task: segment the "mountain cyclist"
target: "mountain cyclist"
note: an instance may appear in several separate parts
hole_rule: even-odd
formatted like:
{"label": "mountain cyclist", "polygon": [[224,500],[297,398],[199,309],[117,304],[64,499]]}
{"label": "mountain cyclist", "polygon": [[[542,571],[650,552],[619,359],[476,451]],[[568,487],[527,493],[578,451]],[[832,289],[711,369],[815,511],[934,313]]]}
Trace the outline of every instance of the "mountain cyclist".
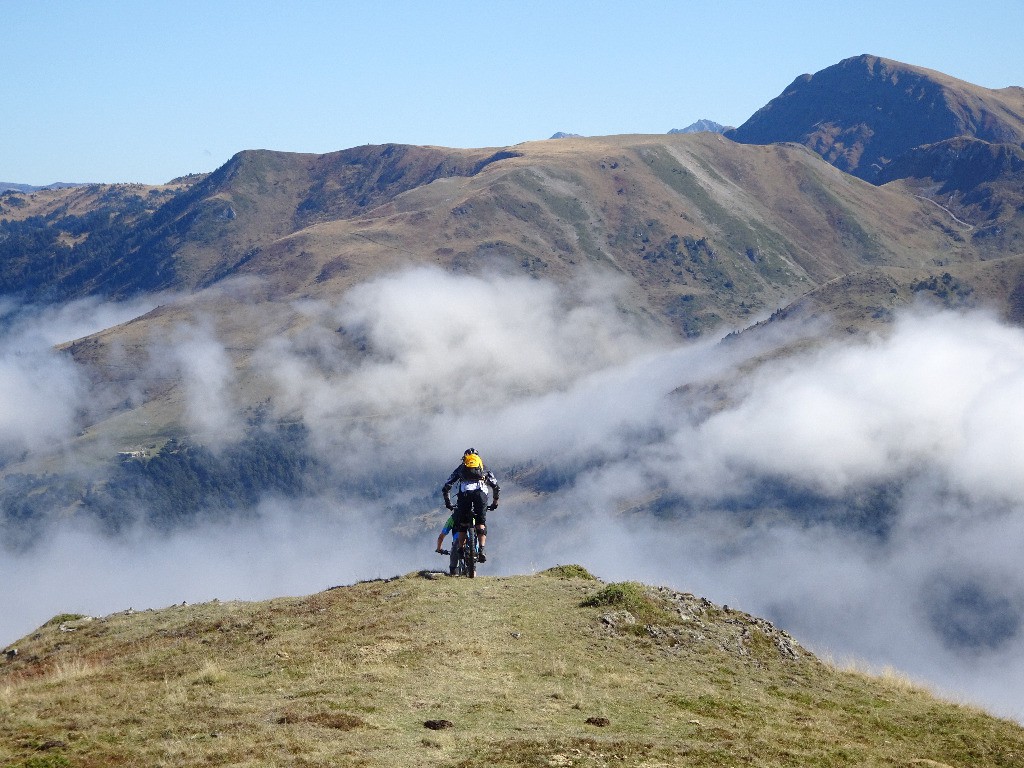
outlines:
{"label": "mountain cyclist", "polygon": [[[464,452],[462,462],[451,474],[441,490],[446,509],[453,511],[453,552],[455,551],[454,536],[461,531],[466,531],[475,519],[479,542],[479,562],[486,562],[485,548],[486,536],[486,511],[497,509],[500,489],[494,474],[486,469],[477,451],[472,447]],[[451,489],[457,486],[456,505],[452,504],[450,496]],[[487,487],[492,491],[492,502],[487,504]]]}

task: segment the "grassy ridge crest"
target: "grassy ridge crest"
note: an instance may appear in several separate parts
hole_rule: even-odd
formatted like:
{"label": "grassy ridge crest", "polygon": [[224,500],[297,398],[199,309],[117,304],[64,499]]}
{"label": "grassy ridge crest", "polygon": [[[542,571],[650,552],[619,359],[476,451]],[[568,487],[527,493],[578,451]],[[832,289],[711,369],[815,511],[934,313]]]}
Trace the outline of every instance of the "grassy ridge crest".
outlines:
{"label": "grassy ridge crest", "polygon": [[506,766],[721,765],[781,766],[908,765],[925,761],[956,766],[1013,766],[1024,756],[1024,728],[976,709],[946,702],[904,680],[836,669],[815,657],[770,622],[692,595],[632,582],[605,584],[580,566],[568,565],[529,576],[452,579],[428,571],[261,602],[215,602],[91,618],[70,613],[56,617],[19,642],[17,655],[0,662],[0,764],[5,766],[214,765]]}

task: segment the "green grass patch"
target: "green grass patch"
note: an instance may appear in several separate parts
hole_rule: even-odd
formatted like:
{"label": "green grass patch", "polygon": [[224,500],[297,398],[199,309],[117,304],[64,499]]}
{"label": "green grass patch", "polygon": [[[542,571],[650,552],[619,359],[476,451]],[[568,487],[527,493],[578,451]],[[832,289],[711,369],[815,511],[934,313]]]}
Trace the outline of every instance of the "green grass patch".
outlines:
{"label": "green grass patch", "polygon": [[583,566],[576,564],[568,564],[566,565],[559,565],[542,571],[539,575],[562,579],[580,579],[596,581],[599,580],[593,575]]}
{"label": "green grass patch", "polygon": [[64,756],[57,754],[52,755],[46,755],[29,758],[21,762],[12,765],[12,768],[67,768],[72,765]]}
{"label": "green grass patch", "polygon": [[597,593],[581,601],[584,607],[608,607],[629,612],[635,617],[641,628],[645,625],[671,625],[680,623],[680,617],[663,602],[650,594],[645,586],[637,582],[621,582],[608,585]]}

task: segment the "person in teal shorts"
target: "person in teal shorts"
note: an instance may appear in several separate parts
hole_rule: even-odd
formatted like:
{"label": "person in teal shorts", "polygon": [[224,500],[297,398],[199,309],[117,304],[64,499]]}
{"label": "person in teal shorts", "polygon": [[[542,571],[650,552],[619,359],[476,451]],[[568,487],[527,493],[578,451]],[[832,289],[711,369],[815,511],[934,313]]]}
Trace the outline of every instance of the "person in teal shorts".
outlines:
{"label": "person in teal shorts", "polygon": [[450,555],[449,575],[455,576],[456,571],[458,540],[459,533],[454,530],[454,515],[450,515],[444,525],[438,537],[435,552],[443,554],[442,544],[446,535],[452,533],[452,542],[449,555]]}

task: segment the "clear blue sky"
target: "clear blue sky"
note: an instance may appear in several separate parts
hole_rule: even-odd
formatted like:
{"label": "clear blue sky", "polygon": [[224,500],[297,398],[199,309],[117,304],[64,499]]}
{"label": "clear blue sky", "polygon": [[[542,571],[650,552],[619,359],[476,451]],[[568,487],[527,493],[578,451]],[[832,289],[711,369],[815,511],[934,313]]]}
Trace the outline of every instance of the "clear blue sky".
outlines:
{"label": "clear blue sky", "polygon": [[994,0],[973,6],[958,0],[869,0],[840,4],[813,1],[713,0],[560,0],[476,0],[371,2],[196,0],[0,0],[0,181],[43,185],[57,181],[160,183],[182,174],[212,170],[245,148],[324,153],[362,144],[394,142],[462,147],[510,145],[564,131],[584,134],[663,133],[703,118],[738,126],[802,73],[815,72],[848,57],[870,53],[933,69],[986,87],[1024,85],[1024,0]]}

